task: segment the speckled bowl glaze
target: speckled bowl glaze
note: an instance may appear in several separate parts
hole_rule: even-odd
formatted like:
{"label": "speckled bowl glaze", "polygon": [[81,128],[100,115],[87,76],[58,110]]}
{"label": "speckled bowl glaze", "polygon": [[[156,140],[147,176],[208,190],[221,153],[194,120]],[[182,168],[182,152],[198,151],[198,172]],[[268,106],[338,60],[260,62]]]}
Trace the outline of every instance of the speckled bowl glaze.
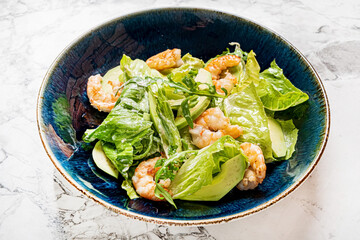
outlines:
{"label": "speckled bowl glaze", "polygon": [[[120,17],[105,23],[84,34],[67,47],[56,59],[46,74],[38,96],[37,117],[40,136],[46,151],[55,166],[72,185],[95,201],[116,212],[132,218],[154,223],[184,226],[195,225],[213,224],[230,221],[259,211],[273,204],[286,196],[295,189],[307,178],[318,162],[324,150],[329,133],[330,117],[328,102],[325,91],[320,79],[311,65],[299,51],[282,37],[270,30],[244,18],[213,10],[182,8],[168,8],[140,12]],[[122,54],[126,54],[133,58],[145,59],[168,48],[181,48],[183,53],[189,52],[193,55],[206,60],[220,53],[228,47],[228,42],[240,42],[243,51],[255,50],[261,69],[266,69],[274,58],[294,85],[309,94],[309,108],[302,122],[298,123],[299,135],[295,153],[291,160],[269,164],[266,179],[256,190],[241,192],[235,189],[218,202],[198,202],[176,201],[178,209],[173,208],[166,203],[157,203],[142,199],[129,200],[118,181],[108,176],[97,169],[91,157],[91,146],[83,143],[80,138],[85,130],[99,125],[105,116],[90,106],[85,90],[88,76],[99,73],[103,74],[109,69],[119,64]]]}

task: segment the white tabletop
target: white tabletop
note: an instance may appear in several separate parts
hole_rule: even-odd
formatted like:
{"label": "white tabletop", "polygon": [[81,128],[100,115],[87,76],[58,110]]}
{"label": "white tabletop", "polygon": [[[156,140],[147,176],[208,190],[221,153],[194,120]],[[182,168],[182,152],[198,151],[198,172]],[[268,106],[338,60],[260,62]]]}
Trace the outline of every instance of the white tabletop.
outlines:
{"label": "white tabletop", "polygon": [[[360,156],[357,152],[360,142],[360,2],[356,0],[350,1],[307,0],[287,1],[272,0],[224,1],[217,0],[209,1],[202,0],[192,1],[172,0],[132,1],[58,0],[24,1],[0,0],[0,165],[0,239],[88,239],[92,238],[131,239],[338,239],[358,239],[360,235]],[[36,97],[41,83],[47,69],[62,49],[83,32],[109,19],[139,10],[164,6],[188,6],[212,8],[247,17],[276,31],[287,39],[306,55],[322,78],[330,101],[331,113],[331,130],[329,142],[320,162],[310,177],[294,192],[271,207],[251,216],[225,224],[202,227],[167,227],[136,221],[114,213],[84,196],[64,179],[57,171],[45,153],[38,134],[35,116]]]}

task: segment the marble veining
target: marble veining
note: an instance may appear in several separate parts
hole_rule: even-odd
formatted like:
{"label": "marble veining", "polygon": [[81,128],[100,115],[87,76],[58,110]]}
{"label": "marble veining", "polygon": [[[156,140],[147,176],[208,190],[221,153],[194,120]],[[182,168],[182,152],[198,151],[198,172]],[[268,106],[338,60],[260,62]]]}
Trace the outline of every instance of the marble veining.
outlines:
{"label": "marble veining", "polygon": [[[84,1],[66,0],[12,1],[0,0],[0,68],[2,72],[0,92],[0,239],[248,239],[252,238],[267,239],[355,239],[360,233],[359,225],[360,221],[359,189],[356,185],[360,180],[357,170],[360,166],[359,156],[355,151],[360,140],[360,114],[357,106],[360,102],[360,65],[358,58],[360,51],[360,3],[354,0],[314,1],[307,0],[291,1],[260,1],[256,0],[244,1],[167,0],[137,1]],[[62,49],[83,32],[109,19],[139,10],[166,6],[183,6],[204,7],[233,13],[253,20],[274,30],[295,45],[309,60],[318,72],[324,83],[330,102],[332,126],[328,145],[320,162],[308,180],[293,193],[273,206],[257,214],[226,224],[202,227],[169,227],[140,222],[116,214],[84,196],[66,181],[54,167],[43,149],[37,130],[35,115],[37,94],[42,80],[49,66]]]}

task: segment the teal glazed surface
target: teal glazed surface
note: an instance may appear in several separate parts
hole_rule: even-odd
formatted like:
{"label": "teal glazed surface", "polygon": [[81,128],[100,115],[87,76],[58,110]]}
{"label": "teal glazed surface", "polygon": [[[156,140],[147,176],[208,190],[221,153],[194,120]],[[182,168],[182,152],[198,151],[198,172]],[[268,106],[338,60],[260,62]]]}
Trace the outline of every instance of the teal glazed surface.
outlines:
{"label": "teal glazed surface", "polygon": [[[326,94],[319,78],[307,60],[288,42],[273,32],[248,20],[228,14],[209,10],[180,8],[182,9],[160,9],[141,12],[114,19],[92,30],[75,41],[59,55],[46,75],[39,94],[37,114],[40,135],[47,153],[57,168],[69,182],[89,197],[111,209],[127,216],[146,221],[163,224],[179,225],[212,224],[227,221],[251,214],[271,205],[295,189],[310,173],[318,161],[324,149],[328,135],[330,118]],[[103,75],[109,69],[119,64],[122,54],[126,54],[133,58],[145,59],[157,53],[172,48],[181,48],[183,54],[189,52],[194,56],[207,60],[229,47],[228,42],[239,42],[244,51],[254,50],[262,70],[268,67],[275,57],[277,63],[294,85],[309,95],[309,107],[302,122],[298,123],[299,137],[294,156],[288,161],[279,162],[268,164],[267,176],[263,183],[255,190],[242,192],[235,189],[218,202],[191,202],[176,200],[177,210],[168,204],[152,202],[144,199],[129,200],[125,192],[120,188],[121,182],[103,173],[95,166],[91,156],[92,145],[87,145],[81,141],[81,137],[86,129],[98,126],[106,115],[97,111],[90,106],[86,93],[86,83],[89,76],[99,73]]]}

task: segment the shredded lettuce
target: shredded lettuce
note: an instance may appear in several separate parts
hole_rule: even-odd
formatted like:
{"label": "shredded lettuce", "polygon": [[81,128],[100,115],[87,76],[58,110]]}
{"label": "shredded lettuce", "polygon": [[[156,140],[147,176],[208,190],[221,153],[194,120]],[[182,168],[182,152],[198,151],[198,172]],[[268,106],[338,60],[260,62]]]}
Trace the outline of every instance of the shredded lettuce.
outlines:
{"label": "shredded lettuce", "polygon": [[283,71],[276,63],[274,59],[269,68],[260,73],[260,81],[257,87],[257,91],[263,103],[265,108],[274,111],[279,111],[284,110],[302,103],[309,99],[308,95],[297,88],[284,76]]}

